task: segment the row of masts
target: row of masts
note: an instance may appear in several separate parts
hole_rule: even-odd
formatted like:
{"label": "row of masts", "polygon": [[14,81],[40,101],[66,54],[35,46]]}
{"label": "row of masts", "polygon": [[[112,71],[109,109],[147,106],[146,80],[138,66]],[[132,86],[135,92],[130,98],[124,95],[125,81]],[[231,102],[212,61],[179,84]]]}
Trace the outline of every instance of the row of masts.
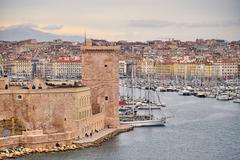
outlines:
{"label": "row of masts", "polygon": [[[134,64],[132,61],[131,70],[131,90],[132,100],[131,104],[132,102],[133,113],[135,113],[135,106],[134,91],[134,86],[133,88],[134,82]],[[147,101],[148,99],[147,104],[148,109],[149,107],[149,114],[150,120],[152,120],[152,116],[150,115],[152,115],[152,111],[151,106],[149,102],[150,102],[150,90],[151,86],[150,77],[149,73],[147,72],[147,77],[148,87],[149,85],[147,92]],[[147,68],[145,69],[147,70]]]}

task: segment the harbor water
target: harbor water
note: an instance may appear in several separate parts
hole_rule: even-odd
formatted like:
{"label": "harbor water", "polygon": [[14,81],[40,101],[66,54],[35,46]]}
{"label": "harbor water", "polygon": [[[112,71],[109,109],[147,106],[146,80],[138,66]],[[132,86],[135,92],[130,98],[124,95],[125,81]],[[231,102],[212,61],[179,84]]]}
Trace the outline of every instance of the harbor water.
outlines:
{"label": "harbor water", "polygon": [[234,103],[231,101],[218,101],[214,98],[199,98],[192,96],[180,96],[176,93],[170,92],[160,93],[160,97],[168,106],[163,109],[163,113],[174,117],[167,120],[167,123],[165,127],[154,127],[136,128],[132,131],[125,133],[123,133],[104,143],[98,147],[88,148],[80,150],[65,152],[37,154],[34,154],[19,158],[16,159],[21,160],[138,160],[142,159],[149,160],[240,160],[240,104]]}

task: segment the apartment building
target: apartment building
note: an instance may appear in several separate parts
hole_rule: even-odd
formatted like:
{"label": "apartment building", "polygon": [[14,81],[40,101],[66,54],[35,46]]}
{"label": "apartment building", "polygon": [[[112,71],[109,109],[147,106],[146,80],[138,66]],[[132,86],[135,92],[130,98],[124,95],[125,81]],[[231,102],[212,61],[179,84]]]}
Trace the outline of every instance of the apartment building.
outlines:
{"label": "apartment building", "polygon": [[82,78],[81,77],[81,61],[79,60],[75,60],[57,59],[53,59],[55,60],[51,60],[48,64],[46,64],[45,68],[46,78],[53,79],[76,79],[74,80]]}

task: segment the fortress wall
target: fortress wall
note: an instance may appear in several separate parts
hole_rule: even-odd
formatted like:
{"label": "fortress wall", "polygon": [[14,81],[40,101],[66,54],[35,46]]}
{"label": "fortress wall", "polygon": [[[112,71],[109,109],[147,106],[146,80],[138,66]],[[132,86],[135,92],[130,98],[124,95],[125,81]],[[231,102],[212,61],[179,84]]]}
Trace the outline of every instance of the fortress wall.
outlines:
{"label": "fortress wall", "polygon": [[1,112],[0,116],[0,120],[7,119],[11,119],[9,118],[13,117],[15,108],[14,107],[14,103],[13,105],[14,100],[13,100],[14,98],[12,94],[1,94],[1,89],[0,92],[0,114]]}
{"label": "fortress wall", "polygon": [[18,135],[16,136],[4,137],[0,137],[0,149],[8,148],[13,147],[19,146],[20,142],[21,144],[21,139],[22,135]]}
{"label": "fortress wall", "polygon": [[34,148],[55,146],[56,144],[65,145],[71,144],[74,139],[81,138],[99,131],[104,129],[104,124],[105,114],[103,113],[92,115],[90,100],[90,89],[86,87],[82,87],[80,88],[49,89],[43,90],[1,90],[0,95],[0,109],[1,115],[0,120],[15,118],[22,122],[27,131],[21,135],[5,137],[0,137],[0,148],[7,148],[20,145],[24,145],[25,147]]}
{"label": "fortress wall", "polygon": [[71,145],[73,140],[72,136],[72,132],[65,132],[67,133],[62,133],[46,134],[32,135],[30,134],[26,135],[22,135],[6,137],[0,137],[0,149],[16,147],[21,145],[22,146],[29,148],[50,148],[56,146],[57,142],[60,146],[67,145]]}
{"label": "fortress wall", "polygon": [[76,127],[75,127],[76,129],[74,133],[75,133],[75,136],[73,137],[81,138],[85,137],[87,133],[88,137],[91,133],[93,134],[103,129],[104,129],[104,125],[105,115],[102,113],[98,113],[100,114],[93,115],[91,118],[79,120],[75,121]]}
{"label": "fortress wall", "polygon": [[[0,92],[0,110],[1,114],[0,116],[0,120],[9,119],[13,117],[20,120],[24,125],[27,130],[36,130],[40,129],[46,134],[63,132],[70,131],[74,131],[75,126],[74,121],[82,118],[83,115],[79,115],[79,112],[84,112],[82,111],[88,110],[88,114],[84,116],[86,120],[92,117],[91,113],[90,98],[90,90],[85,87],[81,88],[54,89],[40,90],[17,90],[11,91],[11,90]],[[88,100],[88,104],[86,103]]]}

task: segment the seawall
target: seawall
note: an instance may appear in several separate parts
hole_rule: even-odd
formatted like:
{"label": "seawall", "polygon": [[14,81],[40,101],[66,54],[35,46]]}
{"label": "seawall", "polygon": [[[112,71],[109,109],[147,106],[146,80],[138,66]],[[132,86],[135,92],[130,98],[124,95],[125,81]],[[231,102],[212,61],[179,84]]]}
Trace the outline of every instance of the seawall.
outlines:
{"label": "seawall", "polygon": [[98,146],[102,144],[104,142],[121,133],[126,132],[133,130],[133,127],[124,125],[125,126],[120,126],[119,128],[113,129],[115,128],[106,129],[102,130],[95,134],[91,136],[87,137],[74,141],[71,142],[73,143],[60,143],[59,146],[52,147],[48,148],[37,148],[35,147],[34,149],[26,147],[20,146],[16,146],[12,148],[5,149],[1,149],[0,152],[0,159],[9,158],[13,158],[26,155],[33,153],[39,153],[56,152],[72,150],[81,149],[85,148]]}

